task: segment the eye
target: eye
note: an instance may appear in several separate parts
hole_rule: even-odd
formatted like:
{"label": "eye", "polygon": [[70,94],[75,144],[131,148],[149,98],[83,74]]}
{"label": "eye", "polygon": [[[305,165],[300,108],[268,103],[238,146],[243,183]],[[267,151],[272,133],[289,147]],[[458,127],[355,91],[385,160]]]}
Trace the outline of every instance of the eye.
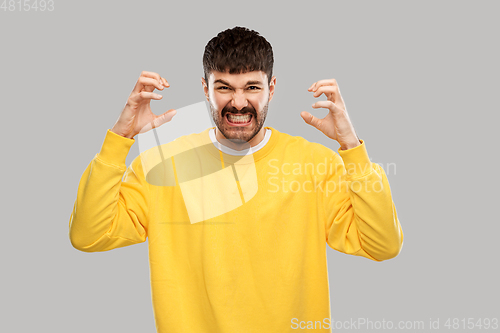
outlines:
{"label": "eye", "polygon": [[221,86],[216,89],[220,90],[226,90],[229,88],[226,86]]}
{"label": "eye", "polygon": [[247,89],[254,90],[258,90],[261,88],[256,86],[255,86],[251,86]]}

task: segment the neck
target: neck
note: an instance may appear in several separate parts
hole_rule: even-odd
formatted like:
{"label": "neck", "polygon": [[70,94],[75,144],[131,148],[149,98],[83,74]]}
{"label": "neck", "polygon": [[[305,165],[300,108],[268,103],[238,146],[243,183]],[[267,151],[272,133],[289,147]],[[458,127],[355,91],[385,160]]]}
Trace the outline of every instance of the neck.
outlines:
{"label": "neck", "polygon": [[243,143],[239,144],[230,140],[227,140],[223,135],[218,129],[216,126],[215,130],[215,134],[217,141],[225,146],[234,150],[240,151],[246,149],[248,149],[248,144],[252,147],[256,146],[257,145],[264,139],[265,135],[265,129],[263,126],[260,130],[251,140],[245,143]]}

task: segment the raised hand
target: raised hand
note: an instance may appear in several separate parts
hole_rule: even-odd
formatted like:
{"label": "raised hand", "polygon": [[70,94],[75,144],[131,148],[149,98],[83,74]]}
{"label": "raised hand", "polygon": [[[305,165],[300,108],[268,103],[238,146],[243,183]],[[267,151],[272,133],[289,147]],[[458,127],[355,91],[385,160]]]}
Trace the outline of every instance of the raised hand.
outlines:
{"label": "raised hand", "polygon": [[162,90],[166,87],[168,88],[169,84],[166,79],[161,77],[158,73],[143,71],[140,76],[132,92],[129,97],[125,106],[117,121],[111,131],[117,134],[128,138],[132,138],[137,134],[146,132],[153,128],[156,128],[171,120],[177,110],[171,109],[160,115],[155,115],[151,110],[150,103],[151,99],[157,100],[161,100],[162,96],[154,92],[155,89]]}
{"label": "raised hand", "polygon": [[305,111],[301,112],[301,116],[305,122],[318,129],[330,138],[339,142],[342,150],[353,148],[360,144],[360,142],[356,134],[352,124],[348,116],[345,105],[343,100],[337,83],[335,79],[330,79],[326,80],[321,80],[314,83],[307,90],[313,93],[316,98],[323,94],[327,97],[327,101],[318,101],[311,106],[314,108],[326,108],[330,111],[324,118],[320,119]]}

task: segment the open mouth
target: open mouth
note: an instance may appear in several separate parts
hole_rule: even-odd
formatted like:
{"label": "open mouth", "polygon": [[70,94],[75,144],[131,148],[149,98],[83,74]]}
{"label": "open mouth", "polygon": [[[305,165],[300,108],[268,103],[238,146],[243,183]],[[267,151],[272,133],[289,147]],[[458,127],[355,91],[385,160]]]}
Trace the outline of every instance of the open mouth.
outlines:
{"label": "open mouth", "polygon": [[251,123],[253,117],[252,114],[233,114],[227,113],[225,117],[229,124],[233,125],[234,126],[243,126],[247,125]]}

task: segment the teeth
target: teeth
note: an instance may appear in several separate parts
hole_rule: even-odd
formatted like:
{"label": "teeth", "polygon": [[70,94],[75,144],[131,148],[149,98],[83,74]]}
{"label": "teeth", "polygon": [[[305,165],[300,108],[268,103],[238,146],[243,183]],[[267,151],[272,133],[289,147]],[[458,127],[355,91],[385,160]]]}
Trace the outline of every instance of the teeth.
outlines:
{"label": "teeth", "polygon": [[228,114],[227,116],[229,120],[230,121],[236,123],[245,123],[249,121],[251,117],[251,115],[246,115],[242,116],[240,115],[236,115]]}

